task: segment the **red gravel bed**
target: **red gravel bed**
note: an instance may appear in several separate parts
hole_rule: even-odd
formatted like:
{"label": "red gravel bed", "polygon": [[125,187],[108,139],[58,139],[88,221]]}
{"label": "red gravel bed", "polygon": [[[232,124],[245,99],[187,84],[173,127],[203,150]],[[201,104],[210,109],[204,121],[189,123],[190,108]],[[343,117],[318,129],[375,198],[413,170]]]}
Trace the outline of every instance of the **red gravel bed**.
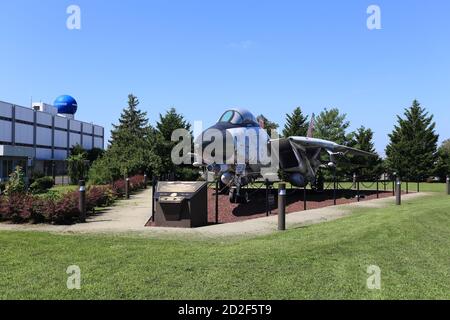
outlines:
{"label": "red gravel bed", "polygon": [[[248,190],[250,197],[250,202],[246,204],[231,204],[227,195],[219,195],[219,223],[228,223],[258,218],[266,216],[266,192],[264,188],[261,190]],[[307,189],[306,200],[307,198],[307,210],[325,207],[334,205],[333,194],[333,190],[329,190],[319,193]],[[286,207],[286,213],[304,211],[303,190],[287,190]],[[356,191],[337,190],[337,205],[352,203],[357,202]],[[208,193],[208,220],[211,225],[216,222],[215,205],[215,190],[209,188]],[[376,191],[360,191],[360,201],[365,201],[377,199]],[[271,214],[276,216],[278,212],[277,207],[278,202],[277,195],[277,190],[271,190],[275,197],[275,203],[271,208]],[[379,191],[379,198],[383,198],[392,197],[392,191],[389,192]]]}

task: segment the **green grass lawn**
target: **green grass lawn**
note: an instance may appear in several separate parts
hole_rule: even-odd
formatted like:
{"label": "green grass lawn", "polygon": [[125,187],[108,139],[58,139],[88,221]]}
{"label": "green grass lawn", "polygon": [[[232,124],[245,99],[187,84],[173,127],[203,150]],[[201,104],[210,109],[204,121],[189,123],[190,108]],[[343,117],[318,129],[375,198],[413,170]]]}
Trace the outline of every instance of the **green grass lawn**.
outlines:
{"label": "green grass lawn", "polygon": [[50,189],[51,192],[56,192],[61,194],[78,190],[80,188],[76,185],[57,185]]}
{"label": "green grass lawn", "polygon": [[[0,232],[0,299],[83,299],[242,299],[417,299],[450,299],[450,196],[437,195],[406,201],[399,207],[391,206],[379,209],[364,209],[347,218],[257,238],[216,241],[197,239],[173,240],[125,236],[60,235],[43,233]],[[78,264],[82,273],[82,290],[67,290],[66,285],[66,267]],[[366,286],[369,265],[378,265],[382,270],[381,290],[369,290]]]}

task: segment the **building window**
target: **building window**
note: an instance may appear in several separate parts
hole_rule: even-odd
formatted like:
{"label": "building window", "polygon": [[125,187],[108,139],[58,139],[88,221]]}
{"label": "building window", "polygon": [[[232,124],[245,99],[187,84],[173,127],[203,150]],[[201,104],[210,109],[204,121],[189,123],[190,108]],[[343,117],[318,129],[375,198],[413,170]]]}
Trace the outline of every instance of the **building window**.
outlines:
{"label": "building window", "polygon": [[12,170],[13,163],[12,165],[12,160],[3,160],[2,163],[2,177],[4,178],[8,178],[10,174],[11,174],[13,169]]}

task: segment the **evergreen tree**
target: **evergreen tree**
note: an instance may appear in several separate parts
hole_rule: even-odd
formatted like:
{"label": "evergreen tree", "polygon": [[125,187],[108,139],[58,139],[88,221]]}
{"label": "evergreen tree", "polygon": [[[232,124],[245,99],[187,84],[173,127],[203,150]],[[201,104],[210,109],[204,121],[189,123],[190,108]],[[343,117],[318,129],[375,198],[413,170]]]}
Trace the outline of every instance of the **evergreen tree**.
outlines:
{"label": "evergreen tree", "polygon": [[434,175],[435,175],[440,178],[441,181],[445,181],[448,174],[449,176],[450,174],[450,139],[445,141],[444,141],[441,146],[438,150],[438,159],[435,166]]}
{"label": "evergreen tree", "polygon": [[350,124],[346,119],[346,114],[341,114],[337,107],[330,110],[326,109],[320,113],[316,120],[315,126],[314,137],[318,138],[332,141],[342,145],[347,145],[351,138],[351,134],[347,135],[346,131]]}
{"label": "evergreen tree", "polygon": [[309,125],[308,120],[308,116],[304,116],[300,107],[298,107],[290,114],[286,114],[286,123],[283,130],[283,137],[298,136],[306,136],[308,129]]}
{"label": "evergreen tree", "polygon": [[270,137],[274,138],[274,134],[273,132],[277,131],[277,130],[279,127],[279,125],[269,120],[263,115],[262,114],[257,117],[257,121],[259,122],[263,122],[264,124],[264,129],[266,130]]}
{"label": "evergreen tree", "polygon": [[398,117],[398,123],[391,134],[389,134],[390,142],[386,149],[387,160],[387,164],[391,171],[397,173],[402,179],[417,180],[422,180],[432,174],[437,158],[437,146],[438,136],[435,132],[435,124],[433,121],[433,116],[428,114],[425,109],[421,107],[418,101],[414,100],[412,105],[409,109],[405,109],[404,118]]}
{"label": "evergreen tree", "polygon": [[155,153],[156,134],[154,129],[149,125],[146,113],[138,109],[139,101],[133,94],[128,95],[128,105],[123,111],[117,125],[113,125],[113,129],[111,135],[110,145],[107,151],[98,159],[94,162],[89,173],[89,177],[93,183],[106,183],[121,178],[125,175],[131,175],[141,173],[153,174],[160,172],[160,162]]}
{"label": "evergreen tree", "polygon": [[[350,158],[351,164],[351,173],[357,173],[361,180],[362,179],[371,181],[377,179],[378,179],[383,172],[382,159],[377,155],[377,157],[354,156]],[[372,153],[377,154],[374,145],[373,140],[373,132],[370,128],[366,129],[363,125],[352,134],[352,139],[349,144],[350,146],[360,150]]]}
{"label": "evergreen tree", "polygon": [[182,114],[178,114],[175,108],[171,108],[164,115],[160,114],[159,119],[156,125],[157,139],[157,145],[156,152],[161,162],[162,169],[162,173],[171,174],[175,174],[175,178],[183,180],[196,180],[198,176],[198,170],[187,166],[178,166],[174,164],[171,158],[172,149],[179,143],[172,141],[172,133],[178,129],[185,129],[190,133],[192,142],[193,140],[191,128],[191,124],[183,118]]}
{"label": "evergreen tree", "polygon": [[442,151],[443,152],[450,154],[450,139],[448,139],[444,141],[443,142],[440,148]]}
{"label": "evergreen tree", "polygon": [[[348,145],[351,140],[352,136],[346,132],[350,124],[346,119],[346,114],[341,114],[339,110],[335,108],[329,110],[325,108],[316,119],[315,124],[315,128],[313,136],[315,138],[323,139],[332,141],[342,145]],[[353,168],[351,162],[346,158],[335,158],[338,162],[336,170],[336,175],[342,179],[349,178],[353,173]],[[324,175],[325,180],[330,181],[333,177],[333,172],[327,169],[319,173]],[[321,161],[327,164],[330,160],[330,156],[324,151],[321,156]]]}
{"label": "evergreen tree", "polygon": [[124,109],[119,120],[119,125],[112,124],[113,128],[111,132],[111,139],[109,142],[111,147],[117,144],[120,145],[126,145],[131,142],[135,142],[136,138],[142,137],[148,134],[148,130],[149,126],[148,124],[147,113],[142,111],[138,109],[139,101],[137,97],[131,94],[128,97],[128,107]]}

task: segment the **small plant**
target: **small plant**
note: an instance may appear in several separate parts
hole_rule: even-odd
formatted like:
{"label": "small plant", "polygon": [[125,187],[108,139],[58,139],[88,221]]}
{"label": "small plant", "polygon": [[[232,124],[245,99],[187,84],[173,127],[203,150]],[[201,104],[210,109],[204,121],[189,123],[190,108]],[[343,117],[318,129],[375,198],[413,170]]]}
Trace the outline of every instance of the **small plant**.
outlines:
{"label": "small plant", "polygon": [[68,159],[68,173],[70,177],[72,183],[76,183],[80,180],[84,180],[87,175],[89,168],[88,162],[85,157],[85,153],[80,153],[82,154],[71,155]]}
{"label": "small plant", "polygon": [[16,166],[15,170],[10,176],[8,182],[6,183],[5,192],[6,195],[11,195],[17,193],[25,193],[26,191],[25,177],[22,169],[20,166]]}
{"label": "small plant", "polygon": [[30,188],[30,192],[34,194],[39,194],[47,192],[50,189],[54,186],[54,182],[52,178],[50,177],[41,177],[43,178],[39,178],[31,184]]}

